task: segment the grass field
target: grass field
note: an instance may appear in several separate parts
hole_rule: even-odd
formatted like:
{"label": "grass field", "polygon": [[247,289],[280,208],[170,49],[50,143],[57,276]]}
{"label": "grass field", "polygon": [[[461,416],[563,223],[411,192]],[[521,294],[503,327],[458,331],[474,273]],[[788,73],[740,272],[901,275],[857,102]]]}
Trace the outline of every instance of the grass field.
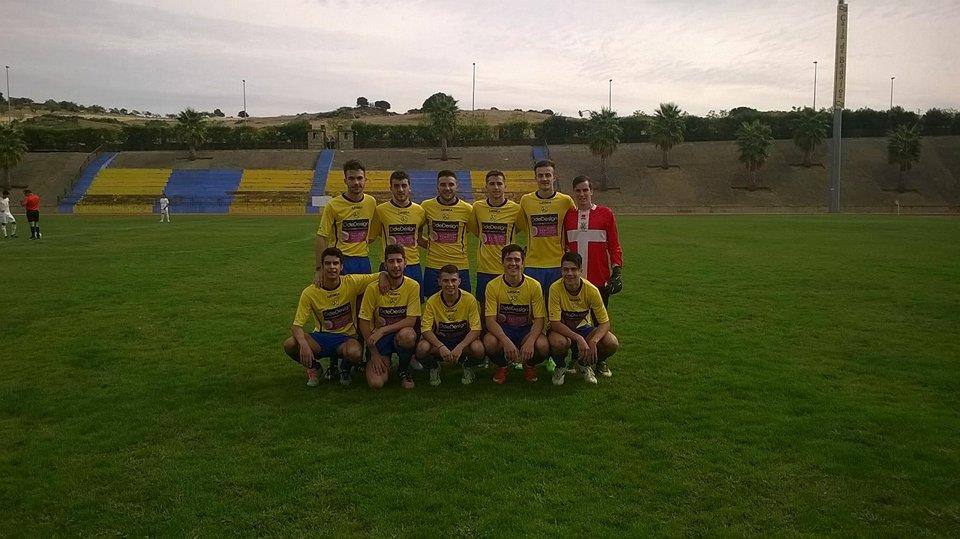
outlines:
{"label": "grass field", "polygon": [[43,242],[31,242],[22,221],[19,239],[0,242],[4,308],[0,343],[0,536],[71,535],[351,534],[396,535],[882,534],[899,536],[960,535],[960,220],[944,218],[816,217],[656,217],[620,219],[626,250],[625,292],[613,299],[614,328],[624,347],[611,362],[615,377],[592,387],[572,376],[558,389],[545,376],[531,388],[516,371],[502,388],[484,376],[474,386],[462,387],[451,370],[437,389],[418,378],[417,389],[370,391],[357,380],[348,389],[331,382],[307,389],[301,370],[280,352],[299,292],[311,277],[313,218],[174,217],[174,224],[162,226],[145,217],[45,217]]}

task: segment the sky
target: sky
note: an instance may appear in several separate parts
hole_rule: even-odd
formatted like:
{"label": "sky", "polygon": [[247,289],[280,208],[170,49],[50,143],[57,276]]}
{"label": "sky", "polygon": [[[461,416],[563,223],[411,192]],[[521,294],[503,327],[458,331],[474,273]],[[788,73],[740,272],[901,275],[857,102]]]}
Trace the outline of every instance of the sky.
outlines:
{"label": "sky", "polygon": [[[317,112],[355,104],[357,96],[388,101],[398,113],[418,106],[437,90],[454,95],[463,109],[472,109],[472,63],[476,63],[476,108],[553,110],[566,115],[607,106],[612,78],[612,108],[622,115],[651,110],[671,100],[693,115],[745,106],[769,111],[812,105],[817,70],[817,107],[828,106],[832,98],[837,1],[833,0],[698,0],[642,1],[406,0],[393,2],[313,0],[112,0],[0,0],[0,64],[10,65],[10,95],[169,113],[192,107],[235,115],[243,106],[241,80],[246,79],[247,111],[256,116]],[[886,109],[890,102],[890,78],[895,76],[894,103],[909,110],[960,107],[960,0],[850,0],[846,108]]]}

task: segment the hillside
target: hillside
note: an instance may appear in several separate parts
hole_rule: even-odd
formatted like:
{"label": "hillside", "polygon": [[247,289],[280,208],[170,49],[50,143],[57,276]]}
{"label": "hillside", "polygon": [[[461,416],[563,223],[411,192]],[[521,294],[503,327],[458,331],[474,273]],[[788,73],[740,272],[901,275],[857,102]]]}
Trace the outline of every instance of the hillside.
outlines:
{"label": "hillside", "polygon": [[[726,212],[824,212],[828,171],[822,164],[809,169],[794,165],[802,159],[799,151],[788,141],[776,141],[769,161],[761,172],[764,189],[752,191],[732,187],[745,185],[744,170],[738,161],[735,142],[684,143],[670,153],[670,169],[659,168],[660,152],[651,144],[621,144],[607,165],[612,185],[620,187],[597,195],[599,200],[623,212],[651,213]],[[897,201],[909,211],[932,212],[960,212],[960,137],[925,137],[921,161],[908,174],[908,187],[916,191],[902,193],[883,190],[896,187],[897,169],[886,163],[885,138],[852,139],[845,141],[843,179],[841,191],[843,206],[847,211],[891,212]],[[361,159],[370,170],[436,170],[448,167],[455,170],[526,169],[532,165],[531,148],[522,146],[451,148],[451,160],[439,161],[437,149],[364,149],[336,151],[333,167],[338,168],[346,159]],[[188,161],[184,152],[122,152],[110,163],[113,168],[230,169],[313,169],[318,152],[305,150],[201,151],[201,159]],[[54,204],[86,156],[80,153],[30,153],[13,172],[15,185],[28,184],[43,196],[46,204]],[[551,146],[551,156],[558,164],[562,190],[570,192],[570,179],[581,173],[599,179],[599,164],[584,145]],[[826,163],[828,155],[824,146],[813,155],[816,163]]]}

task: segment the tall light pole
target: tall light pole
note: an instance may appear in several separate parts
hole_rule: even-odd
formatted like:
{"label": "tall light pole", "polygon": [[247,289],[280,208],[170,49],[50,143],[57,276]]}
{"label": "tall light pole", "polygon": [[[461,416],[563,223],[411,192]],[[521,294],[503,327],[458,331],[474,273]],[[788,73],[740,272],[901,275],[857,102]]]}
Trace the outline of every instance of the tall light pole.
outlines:
{"label": "tall light pole", "polygon": [[891,78],[890,101],[890,108],[892,111],[893,107],[894,91],[894,86],[895,76]]}
{"label": "tall light pole", "polygon": [[845,105],[845,89],[847,42],[848,5],[842,0],[838,0],[835,60],[835,74],[833,104],[834,117],[833,122],[833,136],[831,142],[831,156],[830,179],[828,191],[828,204],[830,213],[840,213],[840,188],[842,136],[842,115]]}
{"label": "tall light pole", "polygon": [[608,109],[612,111],[612,77],[608,82]]}
{"label": "tall light pole", "polygon": [[472,110],[475,111],[475,101],[476,79],[476,62],[473,62],[472,66],[473,66],[472,92]]}
{"label": "tall light pole", "polygon": [[11,108],[12,104],[11,101],[9,79],[9,72],[10,66],[5,64],[6,82],[6,86],[7,114],[12,117]]}
{"label": "tall light pole", "polygon": [[814,91],[813,98],[813,110],[816,111],[817,86],[818,63],[818,61],[814,61],[813,63],[815,67]]}
{"label": "tall light pole", "polygon": [[242,87],[243,111],[249,118],[249,115],[246,110],[246,106],[245,85],[245,79],[242,79]]}

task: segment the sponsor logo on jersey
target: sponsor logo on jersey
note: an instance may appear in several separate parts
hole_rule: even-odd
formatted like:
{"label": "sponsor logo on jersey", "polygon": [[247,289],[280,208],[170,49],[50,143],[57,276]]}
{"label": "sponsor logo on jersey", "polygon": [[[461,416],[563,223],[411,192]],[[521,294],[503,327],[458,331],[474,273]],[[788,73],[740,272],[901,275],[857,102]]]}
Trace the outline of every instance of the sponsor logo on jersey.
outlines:
{"label": "sponsor logo on jersey", "polygon": [[351,305],[348,303],[332,309],[323,310],[323,319],[322,326],[324,331],[334,331],[345,328],[351,323],[353,318]]}
{"label": "sponsor logo on jersey", "polygon": [[349,219],[343,221],[342,229],[346,238],[345,243],[361,243],[366,241],[369,224],[369,219]]}
{"label": "sponsor logo on jersey", "polygon": [[467,321],[455,321],[451,322],[437,322],[434,326],[435,333],[442,339],[454,339],[461,340],[470,331],[469,322]]}
{"label": "sponsor logo on jersey", "polygon": [[431,239],[439,243],[457,243],[459,238],[460,222],[454,221],[432,221],[432,235]]}
{"label": "sponsor logo on jersey", "polygon": [[405,247],[412,247],[416,245],[415,237],[416,233],[416,225],[412,224],[392,224],[388,226],[388,235],[392,242]]}
{"label": "sponsor logo on jersey", "polygon": [[384,321],[384,325],[390,325],[406,318],[407,305],[402,306],[384,307],[379,308],[378,313],[379,317]]}
{"label": "sponsor logo on jersey", "polygon": [[485,222],[481,224],[482,238],[483,245],[507,245],[507,238],[508,224],[504,223],[495,223]]}
{"label": "sponsor logo on jersey", "polygon": [[557,214],[539,214],[531,216],[531,228],[535,237],[553,237],[558,236],[558,227],[559,219]]}
{"label": "sponsor logo on jersey", "polygon": [[589,313],[589,311],[571,311],[561,310],[561,321],[568,327],[572,329],[579,327]]}
{"label": "sponsor logo on jersey", "polygon": [[500,323],[515,327],[529,326],[532,322],[530,315],[530,305],[500,304],[498,308],[498,320]]}

